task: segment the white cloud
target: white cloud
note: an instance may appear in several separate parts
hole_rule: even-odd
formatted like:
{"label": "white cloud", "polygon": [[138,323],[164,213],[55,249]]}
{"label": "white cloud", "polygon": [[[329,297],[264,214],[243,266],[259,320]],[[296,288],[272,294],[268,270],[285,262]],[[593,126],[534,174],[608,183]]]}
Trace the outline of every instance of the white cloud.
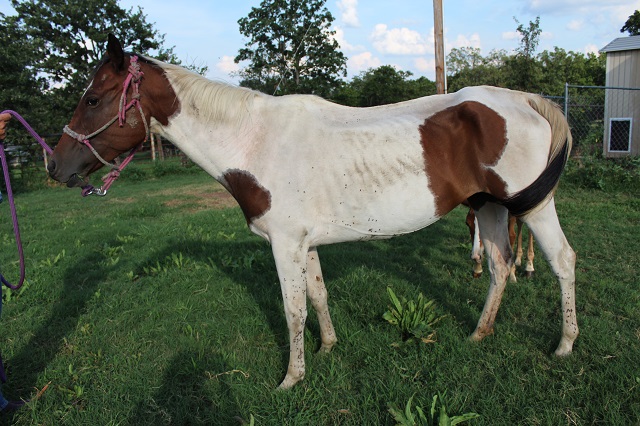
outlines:
{"label": "white cloud", "polygon": [[429,53],[433,53],[434,49],[433,42],[429,43],[429,40],[418,32],[404,27],[389,29],[386,24],[377,24],[373,32],[370,37],[373,45],[379,52],[388,54],[401,55],[423,55]]}
{"label": "white cloud", "polygon": [[360,25],[358,16],[357,9],[358,0],[341,0],[336,4],[341,12],[341,19],[344,24],[349,27],[359,27]]}
{"label": "white cloud", "polygon": [[240,68],[239,64],[235,63],[233,56],[222,56],[216,66],[218,70],[228,74],[239,70]]}
{"label": "white cloud", "polygon": [[540,39],[545,40],[550,40],[554,38],[554,36],[553,32],[541,31],[540,35]]}
{"label": "white cloud", "polygon": [[373,56],[371,52],[363,52],[363,53],[350,57],[347,62],[348,69],[353,73],[357,73],[361,71],[364,71],[370,68],[376,68],[381,65],[381,61],[377,57]]}
{"label": "white cloud", "polygon": [[583,29],[585,24],[584,20],[582,19],[575,19],[571,21],[566,25],[567,29],[571,31],[579,31]]}
{"label": "white cloud", "polygon": [[589,45],[585,46],[583,50],[585,54],[593,53],[594,54],[598,55],[599,53],[599,47],[593,44],[587,44]]}
{"label": "white cloud", "polygon": [[534,0],[526,0],[525,11],[535,15],[546,14],[558,15],[567,14],[584,13],[587,11],[600,10],[604,8],[609,8],[614,9],[625,8],[628,10],[633,8],[632,3],[635,3],[637,8],[638,1],[622,0]]}
{"label": "white cloud", "polygon": [[468,37],[462,34],[459,34],[454,41],[449,41],[448,38],[445,42],[445,50],[449,51],[454,48],[470,47],[477,48],[482,48],[479,33],[475,33]]}
{"label": "white cloud", "polygon": [[332,38],[337,41],[340,46],[340,48],[346,52],[350,52],[362,50],[365,48],[361,46],[355,46],[346,41],[345,37],[345,33],[342,28],[336,26],[332,28],[335,33]]}
{"label": "white cloud", "polygon": [[505,40],[513,40],[518,39],[520,38],[520,34],[516,31],[511,31],[507,32],[503,32],[502,35],[502,39]]}
{"label": "white cloud", "polygon": [[422,57],[415,59],[414,64],[415,68],[421,72],[426,73],[424,72],[429,72],[433,73],[435,69],[436,66],[435,59],[429,59]]}

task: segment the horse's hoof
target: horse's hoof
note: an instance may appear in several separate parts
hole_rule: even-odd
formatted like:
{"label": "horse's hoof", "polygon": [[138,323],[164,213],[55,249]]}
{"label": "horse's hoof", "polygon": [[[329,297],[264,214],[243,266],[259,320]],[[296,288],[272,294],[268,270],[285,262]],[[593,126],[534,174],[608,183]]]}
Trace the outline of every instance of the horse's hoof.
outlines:
{"label": "horse's hoof", "polygon": [[291,378],[286,377],[280,384],[277,388],[276,390],[279,391],[285,391],[291,389],[298,381],[290,379]]}
{"label": "horse's hoof", "polygon": [[568,356],[572,354],[573,344],[578,334],[577,331],[571,336],[566,336],[562,337],[555,352],[554,352],[556,356],[560,357],[564,357]]}
{"label": "horse's hoof", "polygon": [[493,328],[485,330],[481,331],[477,329],[469,336],[469,340],[473,342],[479,342],[485,338],[485,337],[494,333]]}
{"label": "horse's hoof", "polygon": [[572,350],[571,348],[569,349],[559,347],[554,351],[555,356],[560,357],[566,357],[572,354]]}
{"label": "horse's hoof", "polygon": [[473,272],[473,274],[472,275],[474,279],[480,278],[482,276],[482,272],[476,273],[478,272]]}
{"label": "horse's hoof", "polygon": [[525,274],[526,278],[529,279],[533,277],[534,275],[534,271],[526,271]]}
{"label": "horse's hoof", "polygon": [[319,355],[329,354],[332,350],[335,344],[336,343],[328,345],[322,344],[317,353]]}

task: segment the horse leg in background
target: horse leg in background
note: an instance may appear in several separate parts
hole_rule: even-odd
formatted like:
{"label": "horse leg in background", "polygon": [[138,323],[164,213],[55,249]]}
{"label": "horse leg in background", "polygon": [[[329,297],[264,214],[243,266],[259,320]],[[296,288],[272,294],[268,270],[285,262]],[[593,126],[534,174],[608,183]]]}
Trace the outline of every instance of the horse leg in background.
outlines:
{"label": "horse leg in background", "polygon": [[[515,282],[515,266],[519,266],[522,265],[523,246],[522,243],[522,231],[524,228],[524,222],[520,219],[515,219],[514,217],[510,217],[509,222],[509,236],[511,236],[511,229],[512,221],[518,226],[518,247],[516,251],[516,259],[514,263],[512,282]],[[530,229],[526,230],[529,235],[529,243],[527,246],[527,262],[524,268],[527,278],[531,278],[535,270],[533,267],[533,260],[535,255],[533,248],[534,239]],[[514,240],[511,240],[512,248]]]}
{"label": "horse leg in background", "polygon": [[470,208],[466,218],[466,223],[469,229],[472,242],[471,258],[474,262],[473,273],[473,278],[479,278],[482,274],[483,270],[482,266],[483,258],[483,249],[482,242],[480,238],[479,229],[474,210]]}
{"label": "horse leg in background", "polygon": [[273,254],[281,287],[285,313],[289,334],[290,352],[287,372],[285,377],[279,385],[279,389],[286,389],[290,388],[303,379],[305,374],[304,332],[307,315],[306,301],[308,250],[300,240],[293,240],[289,238],[281,238],[270,236]]}
{"label": "horse leg in background", "polygon": [[491,280],[483,311],[474,332],[470,337],[471,340],[480,341],[486,336],[493,333],[493,326],[496,317],[511,268],[513,255],[512,249],[509,243],[508,226],[508,212],[505,207],[492,203],[486,203],[476,214],[488,262]]}
{"label": "horse leg in background", "polygon": [[528,237],[529,235],[528,242],[527,260],[525,270],[527,278],[531,278],[533,275],[535,270],[534,269],[533,263],[535,255],[534,250],[534,236],[530,229],[528,232]]}
{"label": "horse leg in background", "polygon": [[509,215],[508,223],[508,227],[509,241],[513,251],[516,243],[516,237],[517,235],[517,252],[515,260],[510,269],[509,280],[513,283],[517,282],[516,273],[516,266],[519,266],[521,264],[522,254],[522,244],[521,227],[518,228],[518,233],[516,234],[516,225],[517,219],[513,216]]}
{"label": "horse leg in background", "polygon": [[579,333],[576,316],[575,297],[575,273],[576,255],[568,243],[559,223],[553,198],[549,203],[541,209],[532,213],[523,219],[534,235],[541,249],[559,280],[561,290],[563,318],[562,325],[562,334],[560,342],[555,352],[558,356],[571,354],[573,344]]}
{"label": "horse leg in background", "polygon": [[[523,254],[522,243],[522,224],[521,220],[515,217],[510,215],[509,218],[509,231],[510,241],[513,248],[516,248],[516,241],[517,239],[517,248],[515,251],[515,257],[514,266],[521,266],[522,258]],[[517,233],[516,230],[516,224],[517,226]]]}
{"label": "horse leg in background", "polygon": [[321,338],[322,343],[319,352],[326,353],[331,351],[332,347],[336,344],[337,340],[333,325],[329,313],[327,299],[327,293],[324,282],[318,254],[316,247],[311,247],[307,256],[307,294],[316,312],[320,328]]}

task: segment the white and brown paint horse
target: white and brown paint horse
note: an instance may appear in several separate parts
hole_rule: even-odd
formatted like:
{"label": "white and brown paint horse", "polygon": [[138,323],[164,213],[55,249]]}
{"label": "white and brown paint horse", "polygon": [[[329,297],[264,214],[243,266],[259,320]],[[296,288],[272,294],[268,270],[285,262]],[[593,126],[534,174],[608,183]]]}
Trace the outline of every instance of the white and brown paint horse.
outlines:
{"label": "white and brown paint horse", "polygon": [[[516,271],[516,267],[521,266],[524,253],[523,250],[523,234],[524,222],[519,218],[510,214],[509,213],[508,226],[509,241],[513,251],[515,247],[515,259],[510,271],[509,280],[514,283],[517,282]],[[469,229],[472,243],[471,258],[473,262],[473,277],[478,278],[482,275],[483,271],[482,265],[484,256],[484,247],[481,239],[476,216],[474,210],[469,208],[466,218],[466,224]],[[531,278],[535,270],[533,261],[535,256],[534,247],[534,237],[530,229],[528,232],[528,243],[525,270],[526,277]]]}
{"label": "white and brown paint horse", "polygon": [[[560,282],[562,301],[562,332],[556,355],[568,355],[578,334],[574,294],[575,255],[561,230],[552,196],[571,147],[570,132],[561,112],[539,96],[489,87],[467,88],[454,94],[426,97],[393,105],[368,108],[354,108],[337,105],[313,96],[300,95],[276,97],[211,81],[182,68],[140,57],[139,109],[128,109],[122,125],[112,124],[91,138],[91,146],[108,162],[140,143],[147,132],[143,120],[153,132],[164,136],[229,190],[240,206],[252,231],[270,242],[278,273],[289,331],[290,355],[287,373],[279,387],[287,389],[303,379],[305,373],[304,332],[308,297],[318,314],[323,351],[328,351],[338,342],[329,314],[317,247],[330,243],[387,238],[409,233],[430,225],[467,199],[476,212],[488,259],[491,282],[484,308],[471,340],[479,340],[491,334],[513,258],[507,232],[508,211],[521,216],[534,233]],[[91,133],[119,112],[119,98],[133,59],[111,35],[106,56],[81,99],[68,127],[76,132]],[[61,137],[48,166],[51,177],[70,186],[82,186],[87,176],[102,166],[88,147],[66,134]]]}

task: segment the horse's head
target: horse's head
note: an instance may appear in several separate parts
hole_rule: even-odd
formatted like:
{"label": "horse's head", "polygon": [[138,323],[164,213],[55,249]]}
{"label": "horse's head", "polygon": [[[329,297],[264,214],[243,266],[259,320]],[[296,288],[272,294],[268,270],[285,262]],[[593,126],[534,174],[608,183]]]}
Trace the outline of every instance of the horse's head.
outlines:
{"label": "horse's head", "polygon": [[70,122],[58,143],[49,162],[48,170],[51,177],[72,187],[85,185],[88,176],[105,165],[109,165],[115,158],[141,144],[149,135],[149,124],[152,118],[164,125],[168,125],[168,118],[176,112],[175,94],[164,76],[162,69],[155,65],[123,51],[121,43],[110,33],[106,56],[96,70],[92,80],[81,98]]}

